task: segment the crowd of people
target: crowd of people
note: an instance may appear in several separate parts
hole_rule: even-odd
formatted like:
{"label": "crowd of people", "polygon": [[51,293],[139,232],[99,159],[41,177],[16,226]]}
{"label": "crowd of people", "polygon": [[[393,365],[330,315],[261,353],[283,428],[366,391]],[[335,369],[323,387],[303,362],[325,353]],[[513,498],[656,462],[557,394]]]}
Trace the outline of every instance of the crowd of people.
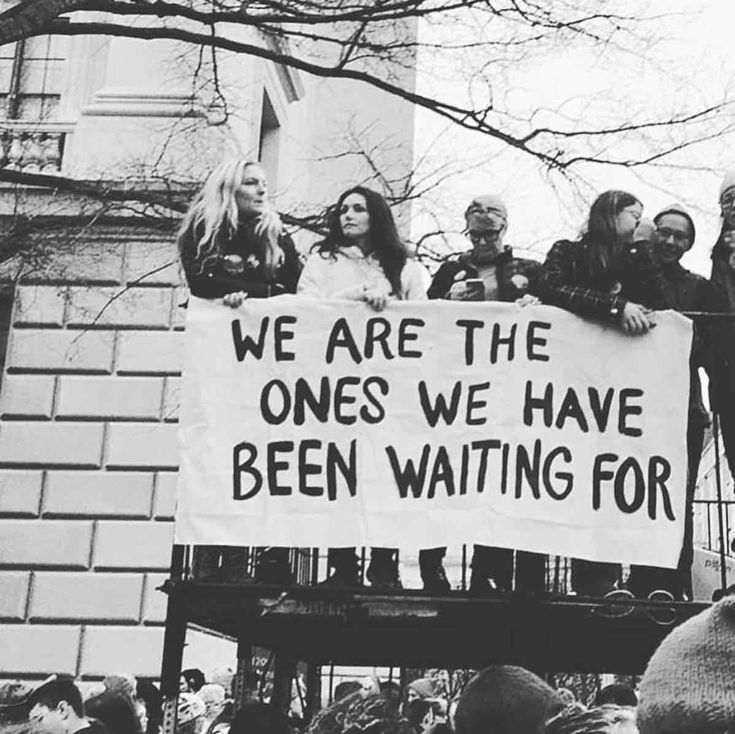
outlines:
{"label": "crowd of people", "polygon": [[[182,673],[176,709],[175,734],[402,734],[637,734],[725,734],[735,731],[735,596],[730,595],[677,627],[664,640],[652,656],[636,690],[617,682],[601,688],[592,701],[579,701],[569,688],[554,688],[536,673],[514,665],[492,665],[473,675],[458,693],[450,696],[436,678],[419,678],[402,688],[395,682],[370,678],[344,681],[334,688],[332,702],[306,721],[262,701],[245,699],[235,706],[230,689],[233,674],[207,681],[201,671],[192,668]],[[137,681],[132,676],[115,675],[83,693],[72,679],[54,675],[34,688],[20,683],[0,685],[0,731],[4,734],[160,734],[162,723],[161,697],[154,683]]]}
{"label": "crowd of people", "polygon": [[[669,309],[698,314],[735,312],[735,173],[727,173],[720,188],[721,233],[712,250],[712,275],[709,280],[682,267],[681,258],[695,244],[696,228],[693,216],[681,205],[669,205],[649,220],[643,218],[643,203],[629,192],[610,190],[599,195],[593,203],[579,238],[554,242],[543,263],[517,257],[505,241],[509,215],[503,200],[491,194],[474,197],[464,212],[465,232],[471,246],[466,251],[446,257],[431,278],[400,237],[390,207],[381,195],[360,185],[346,190],[329,210],[328,235],[301,258],[269,198],[265,172],[257,162],[234,160],[214,169],[184,218],[179,235],[181,257],[191,294],[237,307],[246,299],[296,293],[314,297],[359,300],[376,310],[384,310],[392,299],[411,300],[436,299],[550,304],[618,328],[632,337],[641,338],[657,324],[657,310]],[[692,505],[706,427],[711,420],[702,400],[699,369],[708,371],[711,407],[718,413],[730,468],[735,471],[735,351],[732,322],[695,318],[687,437],[688,471],[685,537],[677,570],[634,566],[623,589],[620,564],[572,560],[572,588],[577,594],[590,596],[625,595],[663,599],[691,599]],[[472,554],[470,592],[484,594],[514,590],[540,592],[546,587],[546,558],[539,554],[477,545]],[[196,563],[202,577],[236,579],[243,566],[239,549],[210,547],[199,552]],[[355,548],[331,548],[328,557],[328,586],[355,587],[361,583],[360,562]],[[365,576],[374,587],[399,588],[398,553],[392,548],[372,548]],[[260,554],[254,577],[259,582],[281,584],[293,583],[286,548],[270,548]],[[419,559],[423,589],[437,595],[451,589],[443,566],[444,548],[421,549]]]}

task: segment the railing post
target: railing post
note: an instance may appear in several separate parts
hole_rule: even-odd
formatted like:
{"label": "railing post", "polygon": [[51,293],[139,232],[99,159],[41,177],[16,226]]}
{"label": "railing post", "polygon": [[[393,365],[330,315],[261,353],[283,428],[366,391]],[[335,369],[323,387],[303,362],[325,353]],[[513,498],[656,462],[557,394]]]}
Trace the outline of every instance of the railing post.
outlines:
{"label": "railing post", "polygon": [[722,486],[720,454],[719,427],[719,416],[717,412],[713,413],[713,433],[715,453],[715,474],[717,498],[719,536],[720,574],[721,587],[723,594],[727,587],[727,574],[725,544],[726,540],[724,527]]}
{"label": "railing post", "polygon": [[175,734],[177,709],[183,650],[186,636],[187,618],[186,602],[181,593],[180,583],[183,570],[184,546],[174,545],[172,549],[172,555],[163,650],[161,674],[161,692],[163,700],[163,721],[162,734]]}

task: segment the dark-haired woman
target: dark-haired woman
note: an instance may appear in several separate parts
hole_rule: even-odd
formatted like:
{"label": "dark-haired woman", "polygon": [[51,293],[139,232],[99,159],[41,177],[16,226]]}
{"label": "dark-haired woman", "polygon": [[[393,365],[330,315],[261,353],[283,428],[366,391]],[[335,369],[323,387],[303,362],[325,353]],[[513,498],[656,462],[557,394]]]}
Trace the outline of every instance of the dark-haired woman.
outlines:
{"label": "dark-haired woman", "polygon": [[[183,219],[178,236],[180,255],[191,294],[204,299],[221,298],[226,305],[237,308],[246,298],[263,298],[288,293],[295,293],[301,267],[300,259],[292,240],[283,230],[281,219],[270,201],[265,171],[257,162],[238,159],[222,163],[211,172]],[[248,558],[242,549],[205,546],[198,549],[196,566],[200,577],[233,581],[240,580]],[[293,581],[286,548],[269,548],[260,552],[255,572],[256,581],[275,584],[288,584]]]}
{"label": "dark-haired woman", "polygon": [[[537,277],[534,293],[545,303],[558,306],[579,315],[615,325],[628,335],[637,336],[647,333],[655,324],[654,310],[669,308],[669,303],[664,280],[645,246],[633,240],[644,207],[639,200],[627,192],[612,190],[601,193],[591,206],[586,230],[579,241],[561,240],[553,245]],[[572,563],[572,588],[581,595],[602,596],[613,590],[619,579],[620,567],[616,564],[592,562],[574,559]]]}
{"label": "dark-haired woman", "polygon": [[599,195],[590,210],[586,231],[578,241],[561,240],[552,246],[537,278],[536,291],[543,302],[561,307],[578,315],[614,324],[629,335],[645,334],[656,322],[652,310],[667,308],[669,304],[664,282],[646,247],[634,243],[634,234],[642,215],[643,205],[633,195],[625,192],[612,190]]}
{"label": "dark-haired woman", "polygon": [[[304,267],[298,286],[298,294],[322,298],[338,298],[363,301],[376,310],[382,310],[391,299],[426,300],[426,278],[422,265],[410,259],[407,248],[400,238],[389,206],[381,195],[367,188],[359,186],[347,190],[339,198],[330,215],[329,232],[325,240],[315,245]],[[367,576],[373,586],[400,588],[397,553],[394,549],[373,548]],[[329,550],[328,565],[333,572],[326,583],[337,586],[355,586],[359,584],[359,563],[354,548],[333,548]]]}
{"label": "dark-haired woman", "polygon": [[382,310],[391,298],[406,300],[426,300],[426,277],[422,266],[410,259],[407,248],[399,237],[392,213],[385,199],[380,194],[359,185],[341,194],[330,216],[329,233],[325,240],[315,245],[306,263],[298,285],[298,293],[306,295],[325,298],[340,298],[365,301],[376,310]]}

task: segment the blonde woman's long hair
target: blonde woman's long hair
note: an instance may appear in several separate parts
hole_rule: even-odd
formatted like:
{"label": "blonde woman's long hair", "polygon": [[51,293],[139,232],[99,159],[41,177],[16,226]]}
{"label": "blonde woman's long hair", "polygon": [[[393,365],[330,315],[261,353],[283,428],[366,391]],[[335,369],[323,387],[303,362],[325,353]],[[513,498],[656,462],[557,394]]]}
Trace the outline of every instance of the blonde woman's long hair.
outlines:
{"label": "blonde woman's long hair", "polygon": [[[236,192],[242,182],[245,169],[249,166],[260,166],[259,162],[241,159],[221,163],[212,171],[191,204],[182,221],[178,234],[179,250],[188,237],[194,238],[195,259],[200,273],[207,265],[221,256],[221,242],[236,234],[239,224],[239,212],[236,200]],[[271,278],[282,261],[284,255],[278,241],[282,231],[282,223],[276,210],[268,200],[267,205],[257,219],[255,226],[255,233],[261,245],[265,271]]]}

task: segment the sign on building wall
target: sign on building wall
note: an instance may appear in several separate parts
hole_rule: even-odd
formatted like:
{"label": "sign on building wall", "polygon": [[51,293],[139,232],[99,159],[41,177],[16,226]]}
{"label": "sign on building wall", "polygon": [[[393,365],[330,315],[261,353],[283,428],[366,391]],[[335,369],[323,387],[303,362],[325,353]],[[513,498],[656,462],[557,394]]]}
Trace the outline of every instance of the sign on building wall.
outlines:
{"label": "sign on building wall", "polygon": [[[715,591],[722,588],[722,577],[720,569],[721,564],[719,553],[696,547],[693,552],[692,577],[692,583],[693,599],[701,601],[711,601]],[[735,583],[735,558],[726,555],[725,562],[726,589]]]}
{"label": "sign on building wall", "polygon": [[177,543],[236,545],[433,547],[447,544],[480,543],[600,560],[676,566],[683,532],[690,322],[675,313],[660,314],[658,327],[643,337],[630,337],[548,306],[520,308],[513,304],[436,302],[393,303],[379,314],[361,303],[286,297],[247,301],[237,310],[191,297],[187,323],[187,348],[180,425],[181,458],[176,533]]}

